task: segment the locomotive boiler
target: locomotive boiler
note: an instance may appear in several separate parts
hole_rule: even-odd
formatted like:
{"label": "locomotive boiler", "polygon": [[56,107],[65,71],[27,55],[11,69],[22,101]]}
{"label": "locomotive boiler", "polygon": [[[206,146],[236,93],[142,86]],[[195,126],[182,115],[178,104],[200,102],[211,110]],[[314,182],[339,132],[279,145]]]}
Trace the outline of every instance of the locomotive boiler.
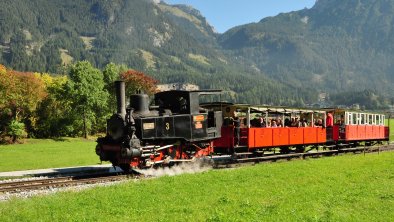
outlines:
{"label": "locomotive boiler", "polygon": [[133,168],[142,168],[173,164],[179,162],[188,162],[212,154],[213,150],[213,140],[221,137],[222,117],[222,112],[205,109],[200,106],[200,97],[204,95],[220,95],[221,90],[187,91],[175,90],[156,93],[154,96],[154,105],[151,106],[149,97],[145,94],[138,94],[130,95],[130,105],[126,108],[125,82],[121,81],[115,82],[117,105],[117,112],[110,117],[107,121],[107,132],[105,137],[98,138],[97,142],[96,153],[102,161],[109,161],[115,166],[119,166],[125,171],[129,171]]}

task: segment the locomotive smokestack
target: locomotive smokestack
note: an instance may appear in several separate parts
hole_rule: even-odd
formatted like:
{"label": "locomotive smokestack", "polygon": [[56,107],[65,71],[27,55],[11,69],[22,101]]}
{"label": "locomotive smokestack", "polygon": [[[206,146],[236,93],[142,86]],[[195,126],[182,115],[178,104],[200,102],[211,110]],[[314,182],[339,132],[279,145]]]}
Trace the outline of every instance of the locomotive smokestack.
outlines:
{"label": "locomotive smokestack", "polygon": [[115,81],[116,96],[117,102],[117,114],[121,115],[124,120],[126,113],[126,108],[125,101],[126,103],[125,94],[125,82],[123,81]]}

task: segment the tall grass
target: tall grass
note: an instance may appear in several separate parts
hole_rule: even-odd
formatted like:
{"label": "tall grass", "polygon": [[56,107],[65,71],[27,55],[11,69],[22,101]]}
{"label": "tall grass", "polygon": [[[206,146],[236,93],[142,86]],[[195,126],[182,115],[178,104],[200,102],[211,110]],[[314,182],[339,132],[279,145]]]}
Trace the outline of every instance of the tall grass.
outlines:
{"label": "tall grass", "polygon": [[23,200],[17,199],[6,202],[0,203],[0,221],[27,221],[31,220],[42,221],[392,221],[394,217],[394,152],[360,155],[348,155],[336,157],[260,165],[231,170],[209,171],[197,174],[191,174],[138,181],[131,181],[120,185],[96,188],[77,193],[69,192]]}

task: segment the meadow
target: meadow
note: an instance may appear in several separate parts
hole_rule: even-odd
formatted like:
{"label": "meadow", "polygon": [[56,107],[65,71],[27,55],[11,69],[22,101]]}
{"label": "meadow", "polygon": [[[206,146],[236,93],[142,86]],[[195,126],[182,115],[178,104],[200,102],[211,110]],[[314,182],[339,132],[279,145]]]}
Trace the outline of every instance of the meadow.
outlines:
{"label": "meadow", "polygon": [[390,141],[394,141],[394,119],[389,119],[388,121],[388,125],[390,128]]}
{"label": "meadow", "polygon": [[63,167],[99,164],[99,158],[95,153],[95,148],[96,144],[94,140],[90,140],[71,138],[63,138],[65,139],[55,140],[48,139],[44,140],[40,139],[28,139],[24,144],[6,145],[0,145],[0,172],[11,171],[37,169]]}
{"label": "meadow", "polygon": [[132,181],[117,185],[105,187],[99,187],[79,192],[65,192],[28,199],[13,199],[7,202],[0,202],[0,221],[393,221],[394,214],[394,152],[385,152],[362,155],[347,155],[306,160],[265,164],[226,170],[212,170],[201,173]]}

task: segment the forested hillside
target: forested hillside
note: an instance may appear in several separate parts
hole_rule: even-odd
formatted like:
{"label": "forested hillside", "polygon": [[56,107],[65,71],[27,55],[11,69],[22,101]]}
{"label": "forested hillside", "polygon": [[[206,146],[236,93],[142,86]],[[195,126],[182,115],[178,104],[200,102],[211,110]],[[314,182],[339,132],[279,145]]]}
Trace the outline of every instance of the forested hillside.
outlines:
{"label": "forested hillside", "polygon": [[181,82],[188,82],[197,84],[202,88],[218,88],[226,90],[228,99],[234,101],[256,103],[289,104],[298,104],[304,101],[312,101],[316,99],[316,93],[305,88],[299,89],[285,83],[281,83],[268,77],[245,60],[241,60],[224,54],[216,42],[217,35],[201,14],[195,9],[183,5],[172,6],[147,0],[116,0],[112,1],[96,0],[77,0],[73,1],[51,0],[4,0],[0,12],[0,63],[17,70],[24,71],[47,72],[58,74],[67,73],[66,65],[85,59],[98,68],[102,68],[111,61],[117,64],[123,64],[134,69],[144,71],[164,83]]}
{"label": "forested hillside", "polygon": [[226,91],[226,99],[237,102],[282,105],[300,105],[317,102],[319,93],[330,93],[333,102],[341,101],[342,104],[352,104],[355,100],[349,99],[344,95],[364,93],[368,101],[364,105],[370,107],[377,101],[381,101],[378,108],[385,108],[394,94],[393,88],[394,78],[394,29],[394,0],[318,0],[313,8],[279,15],[264,19],[259,22],[236,27],[223,34],[217,34],[200,12],[188,6],[180,5],[170,5],[154,0],[75,0],[71,1],[53,0],[2,0],[0,11],[0,63],[19,71],[40,72],[49,72],[53,74],[66,74],[68,65],[83,60],[89,61],[94,67],[101,69],[111,62],[145,72],[163,83],[186,82],[197,84],[202,88],[219,88]]}
{"label": "forested hillside", "polygon": [[264,19],[259,22],[233,28],[219,37],[220,44],[229,54],[253,61],[260,70],[279,81],[303,88],[311,86],[318,90],[331,93],[369,90],[373,90],[380,94],[394,96],[393,86],[394,82],[394,68],[393,64],[394,56],[394,0],[318,0],[313,8],[279,15],[274,17]]}

